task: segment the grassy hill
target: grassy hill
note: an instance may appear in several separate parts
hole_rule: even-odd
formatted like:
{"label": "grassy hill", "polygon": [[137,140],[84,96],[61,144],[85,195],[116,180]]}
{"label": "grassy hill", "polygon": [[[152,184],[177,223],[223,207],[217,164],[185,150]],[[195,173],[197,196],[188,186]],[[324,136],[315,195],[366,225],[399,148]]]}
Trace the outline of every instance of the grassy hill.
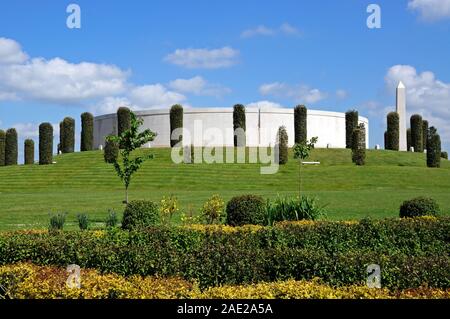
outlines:
{"label": "grassy hill", "polygon": [[[445,214],[450,214],[450,162],[443,160],[441,169],[430,169],[426,167],[424,154],[368,150],[366,167],[357,167],[351,163],[350,150],[336,150],[316,149],[309,160],[321,161],[320,165],[303,167],[303,194],[315,195],[326,208],[329,220],[357,219],[367,216],[377,218],[398,216],[398,209],[403,200],[421,195],[430,196],[436,199]],[[30,166],[0,167],[0,230],[26,228],[47,228],[49,213],[68,212],[68,227],[75,227],[76,214],[81,212],[88,213],[93,222],[103,222],[110,208],[120,214],[123,209],[123,187],[112,166],[104,163],[101,151],[66,154],[55,157],[56,164],[47,166],[34,165]],[[297,195],[298,185],[298,164],[291,156],[288,164],[281,167],[278,173],[273,175],[260,175],[260,164],[173,164],[170,158],[170,149],[148,149],[140,151],[155,153],[155,159],[147,161],[134,177],[130,190],[130,199],[146,199],[159,201],[161,197],[173,194],[177,196],[185,210],[191,209],[197,212],[203,202],[213,194],[218,193],[226,200],[237,194],[253,193],[273,198],[279,195]]]}

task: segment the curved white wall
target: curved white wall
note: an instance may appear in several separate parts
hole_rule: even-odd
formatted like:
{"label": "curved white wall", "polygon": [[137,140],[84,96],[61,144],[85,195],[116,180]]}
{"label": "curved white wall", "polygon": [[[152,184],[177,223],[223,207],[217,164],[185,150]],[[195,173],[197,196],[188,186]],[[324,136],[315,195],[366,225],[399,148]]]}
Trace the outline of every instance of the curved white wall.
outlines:
{"label": "curved white wall", "polygon": [[[233,146],[233,108],[184,108],[183,126],[191,135],[194,146],[214,146]],[[291,147],[294,143],[294,109],[274,108],[268,109],[246,108],[246,146],[274,146],[276,139],[276,134],[279,127],[285,125]],[[318,136],[317,148],[325,148],[328,144],[332,148],[345,148],[345,113],[311,110],[307,110],[307,126],[308,138]],[[143,128],[148,128],[159,135],[150,143],[152,147],[170,147],[170,124],[169,109],[161,110],[135,111],[136,115],[144,120]],[[116,113],[94,117],[94,147],[98,149],[100,145],[104,145],[104,140],[107,134],[117,134],[117,120]],[[369,122],[367,118],[359,117],[359,123],[364,123],[366,128],[366,143],[368,149],[369,133]],[[186,132],[183,138],[185,144],[191,144]]]}

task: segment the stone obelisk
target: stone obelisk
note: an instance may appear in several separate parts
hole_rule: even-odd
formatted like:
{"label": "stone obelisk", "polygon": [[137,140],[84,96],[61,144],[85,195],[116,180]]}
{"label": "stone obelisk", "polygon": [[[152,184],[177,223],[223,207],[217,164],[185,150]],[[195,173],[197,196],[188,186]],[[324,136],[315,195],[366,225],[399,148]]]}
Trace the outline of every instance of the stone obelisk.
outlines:
{"label": "stone obelisk", "polygon": [[407,130],[406,125],[407,121],[406,116],[406,89],[403,83],[400,81],[396,90],[396,111],[399,115],[399,151],[407,151]]}

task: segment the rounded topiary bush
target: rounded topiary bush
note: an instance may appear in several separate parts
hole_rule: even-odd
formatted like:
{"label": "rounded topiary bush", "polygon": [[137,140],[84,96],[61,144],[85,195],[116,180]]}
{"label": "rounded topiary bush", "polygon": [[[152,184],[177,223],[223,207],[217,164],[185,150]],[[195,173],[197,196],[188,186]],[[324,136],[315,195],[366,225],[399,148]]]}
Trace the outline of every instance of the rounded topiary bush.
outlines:
{"label": "rounded topiary bush", "polygon": [[67,117],[63,119],[62,123],[62,127],[63,131],[62,130],[63,139],[62,137],[63,144],[61,145],[60,146],[62,153],[72,153],[74,152],[75,144],[75,121],[72,117]]}
{"label": "rounded topiary bush", "polygon": [[352,143],[353,133],[354,129],[356,129],[358,125],[359,117],[358,111],[354,110],[350,110],[352,111],[347,111],[345,115],[346,131],[346,148],[352,148]]}
{"label": "rounded topiary bush", "polygon": [[122,229],[127,230],[131,230],[143,228],[150,226],[156,225],[159,221],[159,214],[158,205],[151,201],[139,200],[135,200],[128,203],[124,211],[122,223]]}
{"label": "rounded topiary bush", "polygon": [[281,165],[285,165],[288,161],[288,137],[286,129],[284,126],[280,126],[278,131],[277,134],[277,142],[275,151],[278,152],[278,163]]}
{"label": "rounded topiary bush", "polygon": [[255,195],[244,195],[240,196],[234,197],[227,203],[226,210],[227,216],[226,221],[228,225],[235,226],[240,226],[248,224],[261,225],[265,223],[266,217],[265,219],[266,204],[264,200],[261,196]]}
{"label": "rounded topiary bush", "polygon": [[403,202],[400,208],[400,218],[410,217],[431,216],[437,216],[440,212],[439,207],[435,200],[431,198],[423,197],[419,197]]}
{"label": "rounded topiary bush", "polygon": [[106,139],[105,141],[104,154],[104,159],[106,163],[113,163],[117,160],[119,152],[119,147],[118,143],[115,142],[110,140],[109,138],[110,134]]}
{"label": "rounded topiary bush", "polygon": [[414,147],[414,151],[417,152],[423,152],[423,121],[421,116],[417,114],[413,114],[410,119],[411,131],[411,146]]}
{"label": "rounded topiary bush", "polygon": [[400,121],[399,118],[399,114],[395,112],[390,112],[387,116],[387,141],[386,149],[398,151],[399,149],[399,125]]}

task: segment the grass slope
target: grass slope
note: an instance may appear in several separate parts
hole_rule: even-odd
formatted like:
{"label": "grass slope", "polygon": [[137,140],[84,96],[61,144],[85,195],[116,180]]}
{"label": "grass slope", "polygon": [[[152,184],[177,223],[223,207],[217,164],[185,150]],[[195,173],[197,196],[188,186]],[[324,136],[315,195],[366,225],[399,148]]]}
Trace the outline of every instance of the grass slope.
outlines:
{"label": "grass slope", "polygon": [[[426,167],[424,154],[383,151],[368,151],[367,166],[357,167],[351,163],[350,150],[338,149],[332,150],[318,149],[313,151],[310,159],[322,162],[319,166],[306,166],[302,168],[304,194],[315,195],[327,208],[328,218],[336,220],[357,219],[368,216],[377,218],[398,216],[398,209],[403,200],[421,195],[431,196],[437,200],[445,214],[450,214],[450,162],[443,160],[441,169],[430,169]],[[110,208],[120,214],[123,209],[123,187],[112,166],[103,162],[102,151],[93,151],[60,155],[55,158],[57,164],[46,166],[33,165],[29,166],[0,167],[0,230],[26,228],[47,228],[49,213],[68,212],[68,228],[76,228],[76,213],[87,212],[93,222],[103,222]],[[158,201],[161,197],[173,194],[179,198],[184,209],[197,212],[203,202],[213,194],[218,193],[226,200],[235,195],[246,193],[254,193],[273,198],[278,195],[298,195],[298,164],[290,157],[288,165],[280,167],[279,173],[272,175],[260,175],[260,164],[173,164],[170,158],[170,149],[146,149],[139,152],[153,152],[155,159],[147,161],[134,177],[130,190],[130,199],[146,199]]]}

